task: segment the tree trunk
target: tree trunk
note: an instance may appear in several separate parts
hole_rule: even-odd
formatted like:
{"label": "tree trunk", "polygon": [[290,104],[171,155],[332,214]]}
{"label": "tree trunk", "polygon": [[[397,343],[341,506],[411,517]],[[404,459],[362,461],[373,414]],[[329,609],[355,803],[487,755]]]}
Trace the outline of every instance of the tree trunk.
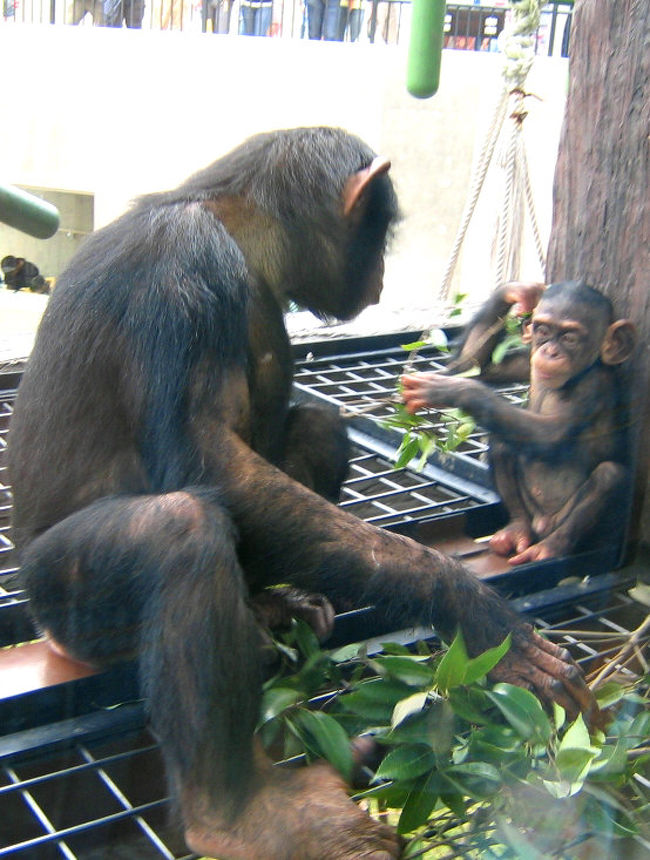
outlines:
{"label": "tree trunk", "polygon": [[547,265],[547,282],[582,279],[612,298],[618,316],[631,318],[639,328],[639,344],[633,366],[633,415],[638,451],[629,540],[650,539],[650,492],[644,513],[640,514],[650,466],[650,447],[647,443],[650,431],[648,353],[650,349],[650,244],[649,167],[650,121],[650,0],[577,0],[574,10],[570,55],[570,85],[555,175],[553,219]]}

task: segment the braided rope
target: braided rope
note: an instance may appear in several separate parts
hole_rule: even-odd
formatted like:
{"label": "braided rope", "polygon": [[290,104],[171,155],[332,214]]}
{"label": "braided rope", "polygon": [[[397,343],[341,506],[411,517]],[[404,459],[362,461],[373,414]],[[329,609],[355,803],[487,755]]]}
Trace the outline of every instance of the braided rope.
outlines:
{"label": "braided rope", "polygon": [[541,239],[534,201],[528,166],[528,161],[525,147],[522,147],[522,157],[525,193],[534,241],[541,269],[545,272],[546,264],[546,256]]}
{"label": "braided rope", "polygon": [[[503,216],[500,221],[497,243],[496,285],[500,285],[505,279],[506,259],[513,260],[512,250],[508,248],[507,238],[513,221],[511,211],[514,204],[521,199],[521,189],[516,189],[516,180],[519,173],[533,226],[533,233],[540,262],[544,256],[535,213],[526,157],[521,134],[522,121],[525,116],[523,109],[524,92],[522,87],[534,60],[535,36],[540,20],[541,9],[547,0],[509,0],[513,14],[508,31],[505,35],[503,52],[505,57],[503,70],[504,88],[498,103],[483,147],[472,177],[470,194],[455,239],[437,296],[438,305],[447,304],[452,278],[466,233],[474,213],[507,113],[508,102],[513,95],[517,99],[512,113],[513,125],[506,162],[507,174]],[[522,170],[517,170],[518,152]],[[515,208],[521,210],[519,203]],[[518,228],[519,237],[522,231]]]}
{"label": "braided rope", "polygon": [[471,189],[455,239],[438,294],[438,302],[443,303],[447,300],[451,281],[465,236],[475,210],[494,151],[505,118],[509,95],[505,87],[495,109],[491,125],[473,174]]}
{"label": "braided rope", "polygon": [[504,68],[502,73],[506,84],[511,90],[522,86],[534,61],[535,35],[540,23],[541,8],[545,5],[546,0],[511,0],[510,5],[514,12],[512,24],[505,36],[503,51],[505,58]]}

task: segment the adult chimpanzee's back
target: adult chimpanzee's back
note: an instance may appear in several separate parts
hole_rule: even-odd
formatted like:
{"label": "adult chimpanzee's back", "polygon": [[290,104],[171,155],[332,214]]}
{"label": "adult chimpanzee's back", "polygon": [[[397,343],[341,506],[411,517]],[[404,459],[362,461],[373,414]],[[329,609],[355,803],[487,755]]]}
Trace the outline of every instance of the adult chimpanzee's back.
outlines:
{"label": "adult chimpanzee's back", "polygon": [[[345,471],[346,438],[337,414],[289,405],[292,366],[282,310],[290,298],[321,314],[347,318],[380,298],[384,247],[397,210],[387,162],[344,131],[320,128],[279,132],[254,138],[171,192],[142,198],[126,215],[91,237],[60,279],[42,323],[17,401],[10,442],[16,535],[34,615],[54,646],[98,666],[137,653],[153,727],[160,738],[190,847],[199,853],[225,858],[382,858],[398,856],[394,832],[368,818],[346,796],[339,778],[325,765],[278,773],[255,740],[262,674],[260,626],[302,614],[323,637],[331,627],[333,610],[369,602],[397,624],[434,623],[448,635],[460,624],[473,654],[513,633],[513,645],[494,675],[533,687],[573,711],[595,706],[567,654],[538,638],[494,594],[453,561],[397,535],[366,525],[331,504]],[[268,591],[265,587],[288,582],[293,588]]]}
{"label": "adult chimpanzee's back", "polygon": [[[199,362],[214,354],[215,391],[225,375],[246,365],[247,311],[249,300],[244,259],[213,216],[200,205],[177,203],[154,207],[147,200],[110,226],[92,235],[61,278],[48,306],[21,387],[12,428],[11,462],[16,532],[19,545],[91,501],[115,493],[163,492],[201,482],[201,462],[188,434],[189,387]],[[179,243],[178,236],[186,236],[192,241]]]}

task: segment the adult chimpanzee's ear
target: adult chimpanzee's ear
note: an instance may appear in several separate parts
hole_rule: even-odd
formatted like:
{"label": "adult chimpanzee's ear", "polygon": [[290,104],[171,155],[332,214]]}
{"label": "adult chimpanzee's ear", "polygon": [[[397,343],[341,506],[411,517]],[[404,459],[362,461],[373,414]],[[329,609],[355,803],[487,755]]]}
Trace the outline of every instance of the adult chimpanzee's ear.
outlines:
{"label": "adult chimpanzee's ear", "polygon": [[365,191],[375,177],[388,171],[392,163],[386,158],[381,156],[377,156],[368,167],[350,176],[346,181],[343,192],[343,209],[345,217],[350,215],[359,203]]}
{"label": "adult chimpanzee's ear", "polygon": [[632,354],[636,341],[636,326],[629,320],[622,319],[616,321],[609,326],[603,340],[601,347],[601,359],[605,365],[617,365],[626,361]]}

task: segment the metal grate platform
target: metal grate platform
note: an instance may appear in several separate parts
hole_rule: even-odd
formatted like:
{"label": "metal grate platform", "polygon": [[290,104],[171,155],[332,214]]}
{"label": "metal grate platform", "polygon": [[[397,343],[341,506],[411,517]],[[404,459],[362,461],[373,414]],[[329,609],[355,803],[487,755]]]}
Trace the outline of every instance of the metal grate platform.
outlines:
{"label": "metal grate platform", "polygon": [[[9,533],[9,522],[12,503],[12,496],[7,473],[7,436],[9,423],[13,410],[13,405],[15,398],[15,390],[0,392],[0,619],[5,617],[5,609],[11,611],[24,600],[22,592],[17,583],[17,567],[12,554],[13,548]],[[8,639],[0,634],[0,647],[15,641],[12,637]],[[0,620],[0,629],[3,625]]]}
{"label": "metal grate platform", "polygon": [[[31,860],[103,860],[108,857],[135,860],[186,860],[190,858],[171,811],[159,747],[148,732],[132,667],[125,670],[50,688],[50,696],[41,691],[11,701],[12,714],[25,715],[24,729],[1,717],[5,731],[0,730],[0,856]],[[349,478],[343,489],[341,505],[369,522],[424,539],[438,529],[450,529],[450,523],[480,521],[475,534],[485,534],[498,506],[493,492],[470,473],[429,464],[421,473],[410,469],[394,470],[395,434],[385,435],[377,423],[382,405],[391,394],[404,363],[405,351],[391,346],[381,350],[299,360],[295,389],[305,395],[362,414],[351,434],[354,449]],[[628,596],[621,578],[605,574],[593,577],[589,583],[559,587],[518,598],[514,604],[559,643],[565,645],[587,672],[593,671],[640,622],[646,612]],[[25,640],[31,632],[24,593],[20,590],[8,532],[11,492],[6,475],[6,430],[16,392],[11,390],[0,393],[0,646]],[[337,643],[373,636],[368,609],[338,617],[334,638]],[[430,636],[430,630],[387,634],[383,639],[410,641],[417,635]],[[479,433],[474,448],[464,459],[481,459]],[[423,351],[420,370],[439,360]],[[621,669],[631,678],[640,668],[632,664]],[[508,396],[519,397],[521,391],[513,390]],[[362,411],[369,405],[372,419]],[[63,715],[80,714],[62,721]]]}
{"label": "metal grate platform", "polygon": [[[335,406],[360,429],[397,447],[402,435],[398,430],[386,428],[381,424],[393,414],[398,382],[408,362],[410,371],[443,371],[449,358],[447,354],[433,347],[424,347],[413,357],[398,344],[374,351],[354,351],[354,345],[338,344],[344,351],[337,355],[318,356],[308,352],[297,359],[294,380],[294,390],[299,400],[310,400]],[[487,470],[488,437],[485,431],[477,427],[453,454],[434,454],[430,460],[456,474],[490,485]],[[450,410],[432,410],[428,414],[428,422],[424,427],[443,437]],[[499,385],[497,391],[512,403],[519,405],[524,402],[527,392],[526,384]],[[403,336],[402,343],[408,343],[408,336]]]}
{"label": "metal grate platform", "polygon": [[[0,856],[34,860],[99,860],[107,857],[134,860],[154,860],[191,857],[184,847],[180,831],[172,821],[159,748],[146,731],[143,710],[138,703],[0,739]],[[624,589],[612,589],[614,578],[605,576],[601,582],[593,582],[586,592],[581,587],[557,588],[536,597],[529,609],[530,619],[556,642],[568,648],[587,673],[592,672],[643,619],[646,610],[629,598]],[[621,671],[632,679],[639,666],[631,665]],[[516,602],[516,609],[525,610],[528,598]],[[408,636],[390,635],[390,639],[408,641]]]}

